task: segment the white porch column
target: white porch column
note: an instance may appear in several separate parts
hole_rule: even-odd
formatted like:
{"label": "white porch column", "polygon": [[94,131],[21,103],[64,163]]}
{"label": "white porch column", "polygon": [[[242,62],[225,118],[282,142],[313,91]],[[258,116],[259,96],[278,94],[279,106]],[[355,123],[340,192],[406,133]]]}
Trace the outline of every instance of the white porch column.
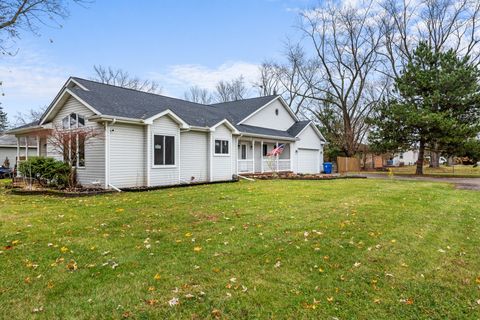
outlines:
{"label": "white porch column", "polygon": [[[277,153],[276,158],[276,170],[278,173],[279,169],[279,156]],[[278,141],[277,140],[276,145],[277,149],[279,145]]]}
{"label": "white porch column", "polygon": [[293,159],[294,151],[293,144],[291,143],[289,143],[289,148],[290,156],[289,154],[290,160],[290,171],[293,171]]}
{"label": "white porch column", "polygon": [[262,139],[261,142],[261,158],[260,156],[261,162],[261,173],[265,172],[264,171],[263,165],[264,165],[263,147],[264,142],[263,141]]}
{"label": "white porch column", "polygon": [[25,139],[25,160],[28,160],[28,136],[26,136]]}
{"label": "white porch column", "polygon": [[16,168],[16,175],[18,178],[19,174],[18,168],[20,156],[20,139],[21,138],[17,137],[17,151],[16,164],[15,162]]}
{"label": "white porch column", "polygon": [[37,157],[41,156],[40,155],[40,138],[37,134],[36,138],[37,146]]}
{"label": "white porch column", "polygon": [[255,140],[252,139],[252,173],[255,173]]}

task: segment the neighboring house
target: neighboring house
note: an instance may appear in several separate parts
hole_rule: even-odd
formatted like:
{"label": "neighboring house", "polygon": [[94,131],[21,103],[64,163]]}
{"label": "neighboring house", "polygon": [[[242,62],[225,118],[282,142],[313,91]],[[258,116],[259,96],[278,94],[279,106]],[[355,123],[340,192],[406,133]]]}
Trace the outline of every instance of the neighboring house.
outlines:
{"label": "neighboring house", "polygon": [[[39,122],[26,127],[15,128],[9,132],[19,137],[37,137],[40,147],[38,154],[63,159],[63,155],[54,149],[45,133],[55,128],[86,127],[102,131],[102,136],[93,138],[89,143],[77,143],[78,152],[77,167],[78,180],[83,186],[98,185],[108,188],[172,185],[194,182],[230,181],[234,175],[246,173],[276,171],[290,171],[304,173],[319,173],[323,163],[323,147],[325,140],[315,125],[310,121],[300,121],[280,96],[270,96],[210,105],[204,105],[154,94],[103,84],[88,80],[72,77],[64,85]],[[266,154],[279,144],[285,144],[284,152],[271,162]]]}
{"label": "neighboring house", "polygon": [[[14,135],[8,134],[4,134],[0,136],[0,165],[1,167],[8,157],[10,163],[10,167],[14,168],[16,161],[18,151],[19,156],[20,154],[21,159],[26,158],[29,156],[37,156],[37,142],[34,138],[29,138],[26,142],[26,138],[20,138],[18,142],[17,139]],[[17,150],[17,146],[20,148]]]}
{"label": "neighboring house", "polygon": [[393,165],[395,166],[399,166],[401,162],[404,165],[415,165],[418,159],[418,151],[416,150],[409,150],[404,152],[396,153],[395,154],[392,160],[393,160]]}

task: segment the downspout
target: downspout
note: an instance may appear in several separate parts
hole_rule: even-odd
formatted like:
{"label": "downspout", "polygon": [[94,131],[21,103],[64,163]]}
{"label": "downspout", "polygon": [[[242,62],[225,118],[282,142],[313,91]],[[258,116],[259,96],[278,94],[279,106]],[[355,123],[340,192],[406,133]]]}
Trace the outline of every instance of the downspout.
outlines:
{"label": "downspout", "polygon": [[[110,131],[109,124],[106,120],[105,125],[105,183],[106,189],[111,188],[118,192],[122,192],[119,188],[115,186],[110,183]],[[112,126],[116,123],[117,119],[115,118],[111,121],[110,126]]]}

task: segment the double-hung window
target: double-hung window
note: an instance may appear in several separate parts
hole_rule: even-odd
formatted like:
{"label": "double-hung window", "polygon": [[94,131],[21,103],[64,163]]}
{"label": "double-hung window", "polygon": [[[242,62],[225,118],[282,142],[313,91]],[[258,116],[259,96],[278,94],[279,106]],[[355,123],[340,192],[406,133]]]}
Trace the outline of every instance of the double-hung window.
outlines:
{"label": "double-hung window", "polygon": [[229,141],[227,140],[217,140],[216,138],[215,143],[215,154],[218,155],[228,155],[229,153]]}
{"label": "double-hung window", "polygon": [[175,137],[173,136],[158,135],[154,135],[153,143],[154,143],[154,166],[171,165],[175,165]]}
{"label": "double-hung window", "polygon": [[66,131],[62,138],[63,153],[63,157],[64,161],[70,163],[76,167],[85,167],[85,138],[79,130],[85,126],[85,117],[82,116],[76,113],[72,113],[67,116],[62,119],[62,128]]}
{"label": "double-hung window", "polygon": [[241,144],[241,158],[242,160],[246,160],[247,158],[247,145],[245,144]]}

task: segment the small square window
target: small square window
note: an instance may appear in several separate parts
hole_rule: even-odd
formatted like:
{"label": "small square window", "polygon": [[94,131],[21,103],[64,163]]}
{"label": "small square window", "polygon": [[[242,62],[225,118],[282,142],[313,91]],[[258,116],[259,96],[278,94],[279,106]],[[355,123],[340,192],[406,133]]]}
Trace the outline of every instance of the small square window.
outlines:
{"label": "small square window", "polygon": [[215,154],[229,154],[229,141],[227,140],[215,140]]}
{"label": "small square window", "polygon": [[153,143],[154,165],[175,165],[175,138],[172,136],[154,135]]}

